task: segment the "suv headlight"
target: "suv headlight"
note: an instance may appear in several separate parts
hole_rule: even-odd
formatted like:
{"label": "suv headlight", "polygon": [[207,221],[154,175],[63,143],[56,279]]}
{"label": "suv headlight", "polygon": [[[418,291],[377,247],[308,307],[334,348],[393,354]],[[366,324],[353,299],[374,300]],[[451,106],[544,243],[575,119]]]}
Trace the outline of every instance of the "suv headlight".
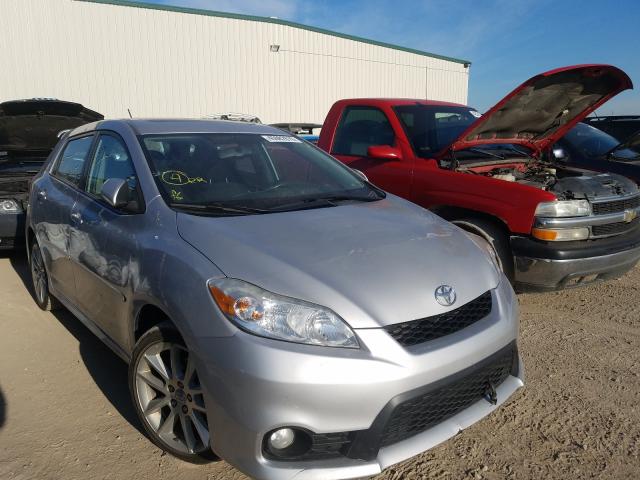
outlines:
{"label": "suv headlight", "polygon": [[592,212],[590,203],[586,200],[568,200],[566,201],[561,201],[545,202],[539,203],[534,214],[540,217],[568,217],[587,216],[591,214]]}
{"label": "suv headlight", "polygon": [[0,214],[3,213],[17,213],[21,211],[22,210],[20,206],[15,200],[7,199],[5,200],[0,200]]}
{"label": "suv headlight", "polygon": [[243,281],[225,278],[209,281],[208,287],[216,303],[228,319],[240,328],[256,335],[290,342],[333,347],[359,348],[359,344],[353,331],[341,318],[329,309],[303,301],[275,294]]}

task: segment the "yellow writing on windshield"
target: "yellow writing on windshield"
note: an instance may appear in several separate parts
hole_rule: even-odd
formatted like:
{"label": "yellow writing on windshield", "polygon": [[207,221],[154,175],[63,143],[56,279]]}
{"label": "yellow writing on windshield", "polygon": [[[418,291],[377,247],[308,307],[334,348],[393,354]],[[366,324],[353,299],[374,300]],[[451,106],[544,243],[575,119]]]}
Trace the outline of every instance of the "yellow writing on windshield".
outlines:
{"label": "yellow writing on windshield", "polygon": [[161,173],[161,180],[165,183],[171,185],[177,186],[181,186],[199,183],[208,183],[204,178],[200,177],[190,177],[185,173],[180,171],[170,170]]}

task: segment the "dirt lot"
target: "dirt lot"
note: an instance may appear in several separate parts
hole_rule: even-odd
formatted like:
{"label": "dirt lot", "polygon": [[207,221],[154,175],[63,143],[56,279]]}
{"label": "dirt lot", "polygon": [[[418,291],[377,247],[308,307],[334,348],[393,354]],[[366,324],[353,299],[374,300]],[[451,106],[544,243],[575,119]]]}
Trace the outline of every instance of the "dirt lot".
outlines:
{"label": "dirt lot", "polygon": [[[620,280],[557,294],[521,295],[521,347],[526,368],[527,387],[513,397],[503,408],[434,450],[391,468],[375,480],[410,478],[530,479],[551,478],[563,479],[582,478],[625,479],[640,478],[640,333],[638,300],[640,268]],[[154,447],[142,434],[130,403],[126,385],[126,365],[68,313],[48,314],[37,309],[23,283],[27,281],[25,259],[0,256],[0,479],[233,479],[246,478],[223,461],[198,467],[177,461]]]}

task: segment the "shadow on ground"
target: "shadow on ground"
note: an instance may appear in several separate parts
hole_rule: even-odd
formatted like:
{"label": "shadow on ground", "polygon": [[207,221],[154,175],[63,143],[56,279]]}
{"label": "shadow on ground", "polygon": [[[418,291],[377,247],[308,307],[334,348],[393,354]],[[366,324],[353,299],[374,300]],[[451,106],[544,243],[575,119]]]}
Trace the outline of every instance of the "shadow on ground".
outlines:
{"label": "shadow on ground", "polygon": [[[63,326],[78,340],[80,355],[88,371],[97,385],[105,396],[123,417],[142,434],[146,435],[139,421],[133,406],[127,383],[128,365],[110,349],[65,308],[51,312]],[[34,293],[32,288],[31,277],[25,253],[19,252],[11,255],[1,255],[8,258],[12,266],[22,281],[25,287],[33,297]],[[0,428],[2,424],[4,405],[0,396]],[[34,299],[34,308],[36,308]]]}

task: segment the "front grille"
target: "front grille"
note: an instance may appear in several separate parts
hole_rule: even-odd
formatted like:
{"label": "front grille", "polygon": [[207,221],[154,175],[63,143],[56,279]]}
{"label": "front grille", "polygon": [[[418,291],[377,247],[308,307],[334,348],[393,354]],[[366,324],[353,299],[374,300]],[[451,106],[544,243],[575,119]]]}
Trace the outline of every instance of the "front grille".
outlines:
{"label": "front grille", "polygon": [[592,206],[593,212],[595,215],[599,215],[622,212],[628,209],[636,208],[640,206],[640,196],[635,196],[627,199],[618,200],[607,202],[593,203]]}
{"label": "front grille", "polygon": [[411,346],[454,333],[488,316],[492,309],[492,296],[490,290],[475,299],[456,309],[445,313],[421,319],[392,325],[385,327],[386,331],[403,346]]}
{"label": "front grille", "polygon": [[517,350],[514,343],[490,361],[457,379],[433,390],[399,404],[393,411],[387,423],[382,436],[381,446],[390,445],[420,433],[453,416],[484,397],[489,382],[495,389],[510,375],[514,368],[514,363],[517,358]]}
{"label": "front grille", "polygon": [[640,223],[640,219],[637,218],[630,222],[620,222],[602,225],[592,226],[592,236],[603,236],[619,234],[629,231],[637,227]]}

